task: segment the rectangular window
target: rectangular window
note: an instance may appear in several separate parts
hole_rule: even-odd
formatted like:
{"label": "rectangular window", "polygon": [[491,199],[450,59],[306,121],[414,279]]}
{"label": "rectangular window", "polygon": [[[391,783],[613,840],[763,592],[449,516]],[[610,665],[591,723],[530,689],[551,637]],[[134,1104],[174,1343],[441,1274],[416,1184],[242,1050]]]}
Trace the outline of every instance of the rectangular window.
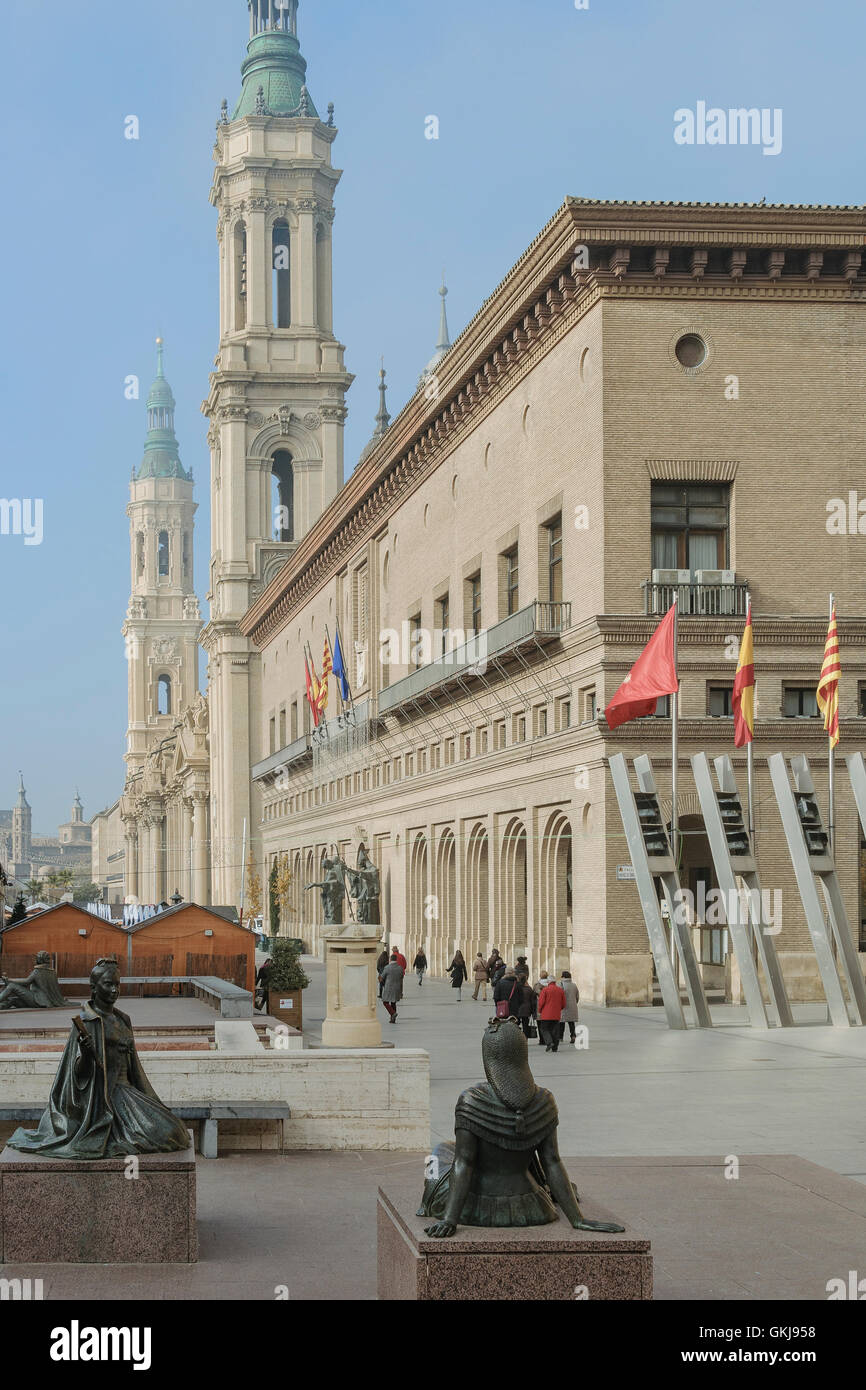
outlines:
{"label": "rectangular window", "polygon": [[707,712],[710,717],[733,717],[733,686],[707,685]]}
{"label": "rectangular window", "polygon": [[479,633],[482,627],[481,618],[481,576],[480,571],[464,580],[464,603],[465,611],[464,620],[467,633]]}
{"label": "rectangular window", "polygon": [[424,747],[418,750],[417,758],[418,764],[418,773],[421,774],[426,773],[427,769],[427,751]]}
{"label": "rectangular window", "polygon": [[293,701],[291,706],[290,729],[291,742],[293,743],[299,738],[298,725],[298,701]]}
{"label": "rectangular window", "polygon": [[282,706],[279,711],[279,741],[278,748],[282,749],[286,747],[286,707]]}
{"label": "rectangular window", "polygon": [[533,734],[534,738],[542,738],[546,736],[548,731],[548,711],[546,706],[537,706],[533,711]]}
{"label": "rectangular window", "polygon": [[860,683],[858,686],[858,713],[859,717],[866,717],[866,683]]}
{"label": "rectangular window", "polygon": [[545,526],[548,543],[547,552],[547,586],[548,600],[552,603],[562,602],[563,587],[562,576],[562,518],[560,514]]}
{"label": "rectangular window", "polygon": [[430,764],[431,770],[436,770],[440,768],[441,764],[441,745],[437,743],[430,746]]}
{"label": "rectangular window", "polygon": [[512,717],[512,743],[519,743],[525,741],[526,737],[526,718],[525,714],[517,714]]}
{"label": "rectangular window", "polygon": [[594,721],[596,717],[596,697],[595,686],[582,688],[578,694],[578,707],[580,714],[580,719],[582,723],[589,723]]}
{"label": "rectangular window", "polygon": [[408,752],[405,756],[405,768],[406,776],[410,777],[414,775],[414,755]]}
{"label": "rectangular window", "polygon": [[385,762],[382,767],[382,777],[383,785],[388,785],[391,780],[391,766],[390,762]]}
{"label": "rectangular window", "polygon": [[506,725],[504,719],[496,722],[494,729],[494,746],[496,751],[500,751],[506,748]]}
{"label": "rectangular window", "polygon": [[515,547],[504,555],[504,569],[505,601],[506,617],[518,612],[519,604],[519,558],[518,547]]}
{"label": "rectangular window", "polygon": [[483,755],[488,752],[489,742],[489,733],[487,725],[479,726],[476,732],[476,747],[479,755]]}
{"label": "rectangular window", "polygon": [[642,717],[671,718],[670,700],[670,696],[666,695],[658,698],[655,713],[652,715]]}
{"label": "rectangular window", "polygon": [[462,743],[463,749],[462,756],[465,761],[471,758],[471,737],[469,733],[462,735]]}
{"label": "rectangular window", "polygon": [[408,618],[409,638],[408,666],[410,672],[418,670],[422,664],[421,657],[423,646],[420,635],[421,631],[421,613],[417,612]]}
{"label": "rectangular window", "polygon": [[455,758],[455,740],[452,738],[445,741],[445,765],[450,766],[454,764]]}
{"label": "rectangular window", "polygon": [[446,593],[436,600],[436,625],[439,631],[439,654],[444,656],[449,649],[450,623],[450,612],[449,595]]}
{"label": "rectangular window", "polygon": [[651,484],[651,560],[653,569],[723,569],[729,566],[729,484],[655,483]]}
{"label": "rectangular window", "polygon": [[272,754],[277,751],[276,744],[276,716],[271,716],[269,720],[269,752]]}
{"label": "rectangular window", "polygon": [[401,780],[402,770],[402,764],[400,756],[393,759],[393,781],[397,782]]}
{"label": "rectangular window", "polygon": [[555,706],[556,716],[556,728],[558,732],[562,732],[570,727],[571,719],[571,701],[567,698],[558,698]]}
{"label": "rectangular window", "polygon": [[818,710],[815,687],[809,686],[786,686],[783,691],[782,713],[784,717],[805,718],[813,718],[818,716]]}

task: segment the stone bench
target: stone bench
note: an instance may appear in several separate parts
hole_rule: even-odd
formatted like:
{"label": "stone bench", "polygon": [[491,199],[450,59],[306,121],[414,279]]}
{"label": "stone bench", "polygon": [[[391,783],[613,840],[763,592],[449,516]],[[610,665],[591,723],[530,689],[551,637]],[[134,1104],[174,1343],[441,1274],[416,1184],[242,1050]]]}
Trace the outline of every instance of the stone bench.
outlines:
{"label": "stone bench", "polygon": [[[249,1119],[282,1121],[291,1118],[291,1108],[286,1104],[253,1101],[228,1103],[220,1101],[195,1105],[182,1105],[171,1107],[173,1113],[182,1120],[196,1120],[201,1122],[199,1152],[205,1158],[218,1158],[218,1128],[220,1120]],[[44,1112],[45,1106],[29,1106],[12,1103],[0,1103],[0,1122],[37,1125]]]}
{"label": "stone bench", "polygon": [[[138,986],[143,990],[144,985],[173,986],[189,986],[195,998],[201,999],[219,1011],[221,1018],[252,1019],[254,1012],[254,997],[252,993],[218,977],[181,975],[173,976],[142,976],[128,975],[121,978],[121,987]],[[89,977],[64,977],[59,980],[61,991],[65,985],[89,986]]]}

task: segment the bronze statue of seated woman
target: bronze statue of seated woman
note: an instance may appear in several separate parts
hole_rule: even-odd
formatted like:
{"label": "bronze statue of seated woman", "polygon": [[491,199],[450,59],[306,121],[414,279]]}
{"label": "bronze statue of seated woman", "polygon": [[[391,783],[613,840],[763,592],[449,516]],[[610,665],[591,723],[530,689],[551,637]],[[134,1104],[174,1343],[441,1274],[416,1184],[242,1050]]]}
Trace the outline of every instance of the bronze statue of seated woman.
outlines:
{"label": "bronze statue of seated woman", "polygon": [[64,1006],[67,1002],[61,992],[56,974],[51,964],[50,954],[46,951],[39,951],[36,956],[34,968],[30,975],[23,981],[10,981],[4,976],[0,976],[0,1010],[47,1008]]}
{"label": "bronze statue of seated woman", "polygon": [[115,958],[99,959],[90,975],[91,997],[76,1017],[50,1093],[48,1106],[36,1131],[17,1130],[8,1143],[20,1151],[67,1159],[102,1159],[140,1154],[156,1154],[187,1150],[191,1139],[185,1125],[156,1097],[138,1058],[130,1018],[114,1007],[119,994],[120,976]]}
{"label": "bronze statue of seated woman", "polygon": [[455,1143],[436,1146],[418,1215],[435,1218],[434,1224],[424,1229],[430,1237],[451,1237],[459,1225],[486,1227],[524,1227],[547,1224],[558,1220],[557,1206],[574,1229],[607,1232],[623,1232],[621,1225],[584,1219],[575,1189],[560,1158],[557,1141],[558,1111],[552,1093],[537,1086],[529,1066],[527,1042],[517,1018],[491,1019],[482,1039],[482,1055],[487,1081],[461,1093],[455,1111]]}

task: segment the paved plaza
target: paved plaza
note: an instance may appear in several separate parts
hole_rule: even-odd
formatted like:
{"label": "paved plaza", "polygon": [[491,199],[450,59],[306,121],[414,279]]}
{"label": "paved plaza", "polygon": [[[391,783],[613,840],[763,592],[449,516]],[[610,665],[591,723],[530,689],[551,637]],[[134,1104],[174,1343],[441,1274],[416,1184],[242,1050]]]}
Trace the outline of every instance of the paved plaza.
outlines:
{"label": "paved plaza", "polygon": [[[660,1009],[585,1009],[580,1014],[590,1034],[587,1050],[565,1046],[554,1056],[530,1043],[535,1079],[555,1092],[560,1112],[560,1144],[588,1213],[604,1207],[653,1242],[656,1299],[824,1298],[827,1279],[847,1276],[866,1240],[866,1199],[811,1163],[866,1182],[866,1032],[814,1025],[784,1033],[751,1031],[738,1010],[718,1008],[713,1032],[671,1033]],[[376,1187],[423,1185],[423,1154],[308,1152],[284,1154],[236,1154],[197,1164],[200,1254],[197,1266],[113,1268],[81,1267],[6,1268],[3,1274],[42,1276],[46,1299],[80,1296],[134,1299],[375,1299],[376,1290]],[[465,991],[460,1005],[448,984],[428,979],[420,990],[410,974],[397,1026],[383,1021],[386,1041],[430,1051],[432,1074],[432,1143],[451,1136],[454,1103],[460,1090],[481,1078],[480,1038],[491,1009]],[[324,1014],[324,970],[318,962],[306,961],[311,980],[304,1002],[307,1042],[315,1047]],[[726,1180],[723,1161],[744,1155],[739,1182]],[[772,1157],[787,1153],[810,1162],[796,1165]]]}

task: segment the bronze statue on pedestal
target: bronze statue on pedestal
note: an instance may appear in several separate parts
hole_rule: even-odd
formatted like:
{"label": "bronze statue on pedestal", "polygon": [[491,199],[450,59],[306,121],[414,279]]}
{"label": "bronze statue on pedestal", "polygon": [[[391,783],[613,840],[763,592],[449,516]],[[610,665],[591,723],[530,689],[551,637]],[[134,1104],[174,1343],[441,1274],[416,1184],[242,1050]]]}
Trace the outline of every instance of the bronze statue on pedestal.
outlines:
{"label": "bronze statue on pedestal", "polygon": [[576,1191],[560,1158],[557,1141],[558,1111],[552,1093],[537,1086],[529,1066],[527,1043],[517,1018],[491,1019],[481,1042],[486,1081],[461,1093],[455,1110],[455,1143],[440,1144],[434,1151],[418,1216],[434,1217],[434,1224],[425,1228],[427,1235],[438,1238],[453,1237],[458,1226],[514,1228],[548,1224],[558,1219],[557,1206],[573,1229],[620,1233],[624,1228],[617,1224],[584,1219]]}

